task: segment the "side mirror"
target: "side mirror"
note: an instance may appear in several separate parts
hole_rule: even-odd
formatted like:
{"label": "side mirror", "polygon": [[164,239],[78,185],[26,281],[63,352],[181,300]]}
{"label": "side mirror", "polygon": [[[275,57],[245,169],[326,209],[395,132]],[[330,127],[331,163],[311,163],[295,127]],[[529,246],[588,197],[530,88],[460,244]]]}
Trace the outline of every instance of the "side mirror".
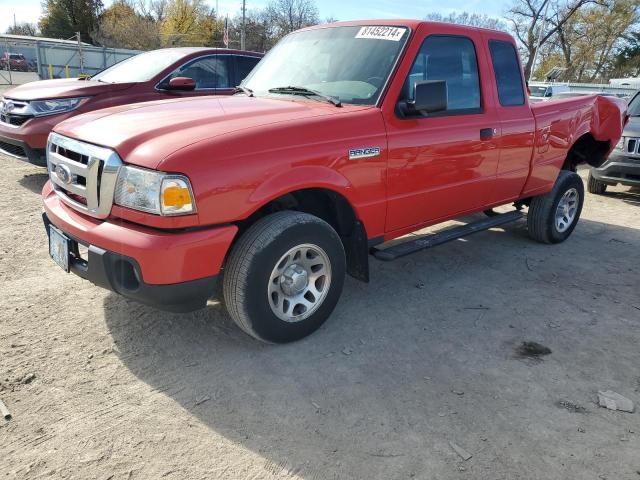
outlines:
{"label": "side mirror", "polygon": [[168,85],[167,90],[190,91],[196,89],[196,83],[194,79],[187,77],[175,77],[170,80]]}
{"label": "side mirror", "polygon": [[443,80],[430,80],[426,81],[420,81],[415,83],[413,100],[406,103],[408,108],[412,112],[419,112],[434,113],[446,111],[448,107],[448,102],[447,83]]}

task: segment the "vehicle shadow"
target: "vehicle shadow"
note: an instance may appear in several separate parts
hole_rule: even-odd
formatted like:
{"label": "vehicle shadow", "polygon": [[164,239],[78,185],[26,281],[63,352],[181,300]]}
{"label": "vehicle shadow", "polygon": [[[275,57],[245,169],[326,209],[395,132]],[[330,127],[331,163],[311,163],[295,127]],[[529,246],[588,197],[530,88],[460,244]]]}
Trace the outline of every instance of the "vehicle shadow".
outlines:
{"label": "vehicle shadow", "polygon": [[39,195],[41,192],[44,185],[49,178],[47,173],[35,173],[25,175],[19,180],[19,184],[30,191]]}
{"label": "vehicle shadow", "polygon": [[634,187],[630,189],[625,191],[606,191],[602,196],[607,196],[613,198],[619,199],[630,205],[640,206],[640,188]]}
{"label": "vehicle shadow", "polygon": [[[293,345],[264,345],[237,330],[220,303],[186,316],[163,313],[110,294],[104,301],[105,319],[123,365],[142,381],[176,401],[186,411],[216,433],[264,458],[265,473],[295,474],[304,479],[458,478],[462,465],[481,476],[501,472],[512,478],[525,471],[550,471],[547,453],[562,449],[566,461],[576,452],[575,468],[591,471],[599,465],[583,459],[584,441],[575,438],[576,420],[556,405],[563,396],[584,395],[584,381],[593,381],[594,369],[606,364],[606,371],[637,373],[640,321],[628,324],[623,336],[616,333],[623,319],[633,319],[638,312],[630,306],[640,284],[638,272],[628,266],[640,264],[640,230],[583,220],[570,240],[558,246],[539,245],[527,239],[524,222],[481,233],[388,264],[371,259],[372,280],[369,286],[348,278],[342,299],[332,317],[316,334]],[[514,348],[525,340],[534,340],[550,347],[554,354],[537,365],[514,358]],[[454,441],[474,453],[474,462],[462,462],[448,443]],[[602,308],[595,312],[583,307],[597,295]],[[627,378],[603,379],[612,388]],[[594,265],[594,253],[602,252],[602,260]],[[609,297],[605,287],[615,287],[615,297]],[[605,453],[592,462],[604,462]],[[612,453],[610,462],[621,460]]]}

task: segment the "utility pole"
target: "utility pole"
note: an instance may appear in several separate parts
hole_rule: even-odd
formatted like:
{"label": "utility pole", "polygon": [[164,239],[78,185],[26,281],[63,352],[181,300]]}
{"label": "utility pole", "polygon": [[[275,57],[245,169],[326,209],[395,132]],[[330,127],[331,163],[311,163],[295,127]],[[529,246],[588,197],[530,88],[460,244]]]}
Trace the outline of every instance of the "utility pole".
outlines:
{"label": "utility pole", "polygon": [[245,31],[246,9],[246,0],[243,0],[242,5],[242,15],[241,36],[241,50],[245,50],[246,48],[246,41],[245,37],[246,33]]}
{"label": "utility pole", "polygon": [[15,32],[16,24],[16,16],[14,12],[13,17],[14,23],[13,21],[14,26],[14,30]]}
{"label": "utility pole", "polygon": [[542,25],[539,31],[536,48],[532,65],[531,64],[531,69],[528,80],[530,81],[532,80],[536,65],[544,31],[546,27],[547,17],[548,8],[551,0],[547,0],[546,3],[543,16]]}

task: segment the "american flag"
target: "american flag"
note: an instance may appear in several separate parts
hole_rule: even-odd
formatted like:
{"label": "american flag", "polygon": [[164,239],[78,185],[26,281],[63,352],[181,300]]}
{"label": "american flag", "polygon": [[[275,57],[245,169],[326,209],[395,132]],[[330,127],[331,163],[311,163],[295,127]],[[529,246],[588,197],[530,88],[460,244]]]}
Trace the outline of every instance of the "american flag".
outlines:
{"label": "american flag", "polygon": [[224,22],[223,38],[223,42],[226,48],[230,47],[229,46],[229,37],[228,18],[228,14]]}

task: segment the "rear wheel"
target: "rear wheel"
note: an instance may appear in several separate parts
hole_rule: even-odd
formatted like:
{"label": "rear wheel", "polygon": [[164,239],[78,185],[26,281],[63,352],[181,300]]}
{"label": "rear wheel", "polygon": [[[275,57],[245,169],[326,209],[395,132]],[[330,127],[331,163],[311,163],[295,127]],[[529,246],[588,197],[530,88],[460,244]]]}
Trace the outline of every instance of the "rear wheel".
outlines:
{"label": "rear wheel", "polygon": [[258,221],[246,231],[233,248],[225,268],[223,287],[225,302],[231,318],[248,334],[262,341],[277,343],[285,343],[300,339],[312,333],[322,325],[330,315],[338,302],[343,286],[346,266],[344,249],[340,238],[331,226],[317,217],[303,213],[288,211],[270,215]]}
{"label": "rear wheel", "polygon": [[590,170],[588,176],[587,188],[589,193],[596,194],[602,194],[606,192],[607,184],[598,180],[592,175]]}
{"label": "rear wheel", "polygon": [[560,173],[552,191],[546,194],[532,199],[527,217],[529,236],[535,240],[544,243],[560,243],[567,239],[573,231],[580,217],[584,199],[584,187],[581,179],[576,173],[562,170]]}

